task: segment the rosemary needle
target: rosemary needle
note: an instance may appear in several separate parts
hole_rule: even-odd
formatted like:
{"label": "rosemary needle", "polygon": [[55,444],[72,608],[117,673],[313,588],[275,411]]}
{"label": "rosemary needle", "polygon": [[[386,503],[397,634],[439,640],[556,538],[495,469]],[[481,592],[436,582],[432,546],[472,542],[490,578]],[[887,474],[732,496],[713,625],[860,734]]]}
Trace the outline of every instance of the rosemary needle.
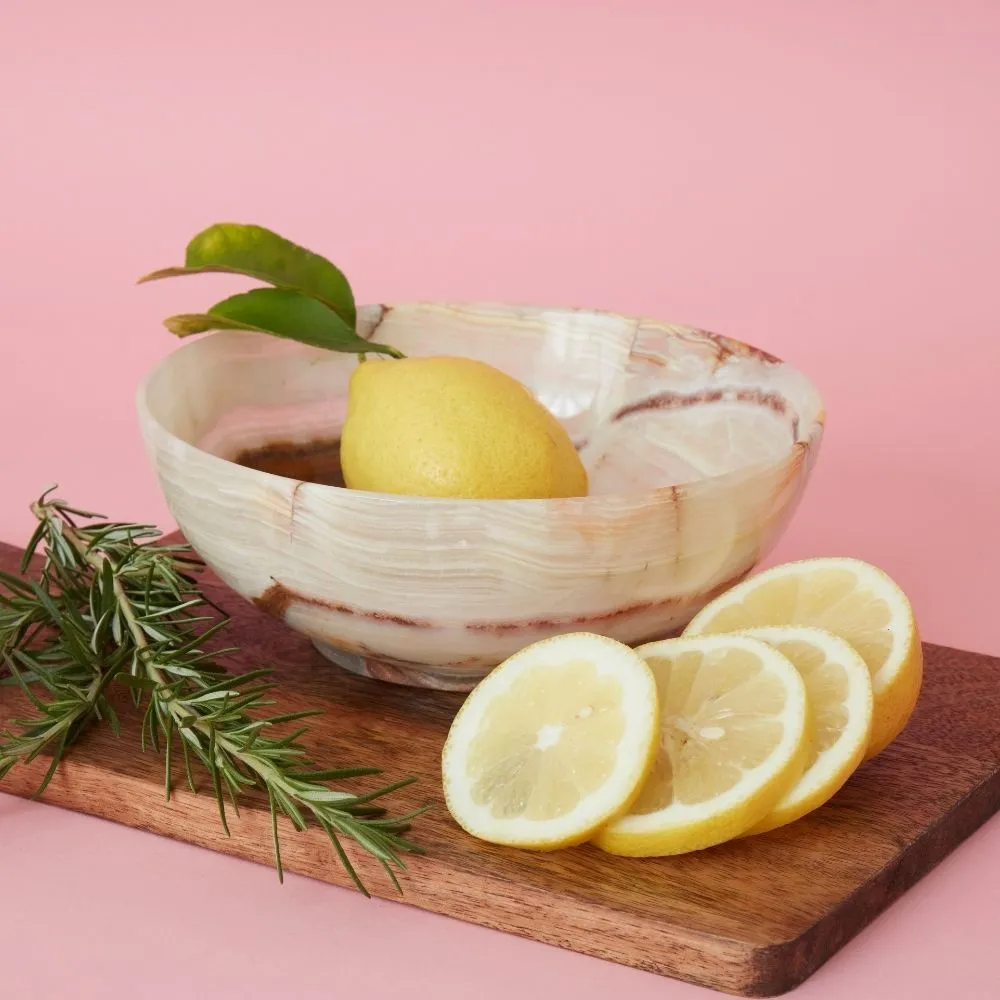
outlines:
{"label": "rosemary needle", "polygon": [[309,760],[301,741],[307,726],[279,736],[275,729],[320,713],[310,710],[269,716],[260,712],[272,703],[267,668],[233,676],[220,663],[221,653],[206,648],[228,621],[200,590],[193,575],[202,565],[188,545],[164,543],[154,526],[107,521],[52,497],[50,490],[31,506],[38,523],[24,556],[23,573],[36,552],[44,557],[36,580],[0,573],[0,662],[11,675],[1,682],[19,684],[36,711],[34,717],[11,720],[0,736],[0,780],[19,762],[27,763],[45,751],[52,761],[35,795],[41,794],[77,737],[92,724],[105,722],[119,735],[119,722],[107,692],[112,683],[129,687],[136,707],[145,707],[140,736],[142,748],[164,753],[166,796],[170,799],[175,759],[180,756],[187,785],[197,792],[193,761],[206,768],[227,836],[227,808],[238,814],[240,801],[251,788],[265,793],[271,811],[274,860],[279,878],[283,877],[277,817],[284,814],[298,831],[314,821],[328,836],[337,858],[360,891],[369,895],[341,841],[352,840],[375,857],[398,890],[396,872],[406,869],[402,856],[420,849],[403,836],[418,812],[392,817],[379,800],[415,780],[410,778],[366,793],[352,793],[327,784],[381,772],[372,768],[321,768]]}

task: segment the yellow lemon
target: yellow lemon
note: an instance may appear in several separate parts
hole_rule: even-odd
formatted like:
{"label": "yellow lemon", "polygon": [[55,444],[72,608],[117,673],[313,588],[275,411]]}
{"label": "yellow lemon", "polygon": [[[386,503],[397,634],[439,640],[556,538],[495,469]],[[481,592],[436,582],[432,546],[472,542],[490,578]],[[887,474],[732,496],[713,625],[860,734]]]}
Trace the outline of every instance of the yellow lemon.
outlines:
{"label": "yellow lemon", "polygon": [[442,755],[443,784],[448,811],[467,832],[481,839],[510,846],[549,850],[584,842],[601,826],[627,809],[643,785],[655,754],[658,718],[656,685],[648,667],[634,651],[613,640],[585,632],[549,638],[524,648],[491,672],[471,693],[452,724]]}
{"label": "yellow lemon", "polygon": [[480,361],[455,356],[399,359],[370,359],[360,364],[351,377],[347,417],[341,439],[341,457],[345,484],[352,489],[404,495],[482,499],[520,499],[586,496],[588,477],[568,434],[558,420],[516,379]]}
{"label": "yellow lemon", "polygon": [[916,706],[923,675],[922,647],[910,603],[897,585],[882,570],[854,558],[817,558],[776,566],[745,581],[718,597],[696,615],[685,631],[685,636],[724,633],[764,626],[806,625],[824,629],[846,640],[861,656],[870,671],[874,697],[874,722],[866,759],[883,750],[903,729]]}
{"label": "yellow lemon", "polygon": [[770,813],[803,772],[809,749],[807,698],[803,679],[789,660],[771,646],[751,638],[729,635],[658,641],[637,648],[655,676],[661,715],[658,754],[646,783],[630,811],[599,831],[593,842],[606,852],[629,856],[657,856],[679,854],[716,845],[744,833]]}

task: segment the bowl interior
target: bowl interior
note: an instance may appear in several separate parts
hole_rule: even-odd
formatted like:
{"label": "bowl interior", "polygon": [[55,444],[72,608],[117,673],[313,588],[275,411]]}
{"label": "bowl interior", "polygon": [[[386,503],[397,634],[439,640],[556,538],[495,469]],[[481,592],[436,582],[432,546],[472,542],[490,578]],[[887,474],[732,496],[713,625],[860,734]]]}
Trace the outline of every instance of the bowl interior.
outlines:
{"label": "bowl interior", "polygon": [[[790,366],[753,347],[690,328],[594,311],[487,305],[418,304],[362,307],[358,331],[365,337],[393,345],[409,356],[456,355],[485,361],[520,379],[567,428],[589,471],[591,496],[644,492],[780,464],[798,447],[809,445],[820,436],[823,418],[821,399],[809,381]],[[264,335],[226,332],[188,343],[169,358],[169,377],[150,376],[145,393],[150,415],[173,437],[226,460],[266,447],[291,453],[306,446],[332,447],[345,421],[349,378],[357,363],[354,356],[331,353]],[[369,363],[393,363],[370,355]]]}

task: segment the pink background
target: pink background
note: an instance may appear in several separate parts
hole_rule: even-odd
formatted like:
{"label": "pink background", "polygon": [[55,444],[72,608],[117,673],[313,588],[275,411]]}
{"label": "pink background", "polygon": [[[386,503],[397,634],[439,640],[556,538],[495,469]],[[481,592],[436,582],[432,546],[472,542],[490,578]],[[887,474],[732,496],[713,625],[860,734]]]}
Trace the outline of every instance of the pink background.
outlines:
{"label": "pink background", "polygon": [[[174,342],[158,323],[163,314],[206,306],[222,285],[205,280],[135,289],[136,275],[180,260],[185,241],[202,226],[224,219],[265,223],[337,260],[365,302],[422,298],[497,299],[594,306],[688,322],[751,341],[796,363],[821,385],[830,416],[824,452],[800,513],[773,560],[813,554],[855,554],[884,566],[911,593],[926,638],[1000,654],[995,563],[1000,553],[1000,442],[994,394],[1000,365],[996,272],[1000,254],[1000,5],[994,0],[841,0],[837,3],[571,0],[284,0],[281,4],[233,1],[0,0],[0,423],[3,439],[0,539],[23,541],[30,524],[25,505],[54,479],[73,501],[121,517],[169,522],[138,440],[131,398],[138,379]],[[570,995],[693,998],[703,991],[293,878],[280,890],[269,871],[93,820],[0,797],[0,994],[28,1000],[72,991],[78,997],[317,997],[366,988],[376,997],[415,984],[415,997]],[[811,980],[797,996],[987,997],[1000,989],[994,939],[1000,895],[1000,821],[992,822]]]}

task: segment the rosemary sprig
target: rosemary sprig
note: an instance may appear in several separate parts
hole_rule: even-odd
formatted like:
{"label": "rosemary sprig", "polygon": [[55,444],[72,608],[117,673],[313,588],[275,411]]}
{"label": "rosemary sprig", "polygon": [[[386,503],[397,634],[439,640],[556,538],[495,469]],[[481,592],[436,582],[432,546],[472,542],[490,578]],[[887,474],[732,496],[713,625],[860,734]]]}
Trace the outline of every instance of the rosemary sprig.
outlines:
{"label": "rosemary sprig", "polygon": [[309,760],[301,741],[307,726],[278,736],[273,729],[319,714],[316,709],[268,716],[259,712],[274,703],[267,668],[233,676],[219,659],[234,650],[209,649],[228,620],[199,589],[194,574],[202,565],[188,546],[165,544],[154,526],[107,521],[52,497],[50,490],[31,506],[38,523],[24,556],[23,574],[36,552],[44,557],[36,580],[0,573],[0,645],[0,659],[11,675],[0,683],[18,683],[37,713],[33,718],[11,720],[0,736],[0,781],[18,762],[28,763],[46,750],[52,761],[35,795],[42,794],[71,745],[88,726],[104,721],[119,735],[120,725],[107,691],[112,684],[129,686],[136,707],[145,706],[141,732],[142,748],[164,753],[166,798],[172,792],[174,756],[179,748],[187,784],[196,793],[194,761],[206,768],[227,836],[227,800],[238,816],[240,800],[253,788],[267,795],[272,821],[274,858],[279,877],[283,877],[277,818],[284,814],[299,831],[311,821],[322,827],[347,873],[362,892],[369,895],[341,842],[347,837],[375,856],[398,891],[397,871],[405,870],[402,854],[420,849],[403,836],[419,812],[389,817],[378,801],[415,780],[409,778],[361,795],[328,786],[331,782],[380,773],[378,769],[362,767],[324,769]]}

